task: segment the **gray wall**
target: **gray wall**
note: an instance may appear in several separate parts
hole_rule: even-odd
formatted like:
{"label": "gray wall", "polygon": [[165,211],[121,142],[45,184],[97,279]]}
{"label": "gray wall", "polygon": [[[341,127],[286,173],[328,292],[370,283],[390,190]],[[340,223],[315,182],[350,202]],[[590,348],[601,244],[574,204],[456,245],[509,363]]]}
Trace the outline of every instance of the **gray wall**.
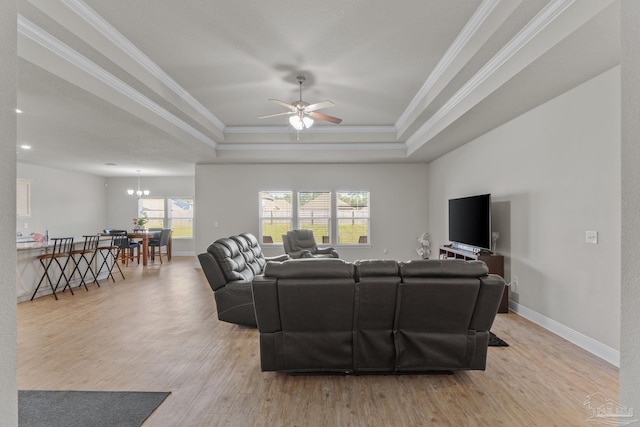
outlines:
{"label": "gray wall", "polygon": [[[427,230],[427,166],[423,164],[308,164],[285,165],[271,164],[267,165],[197,165],[196,170],[196,192],[197,198],[196,219],[198,232],[196,238],[196,252],[203,252],[211,242],[219,238],[244,232],[253,232],[257,237],[259,228],[258,213],[258,193],[262,190],[321,191],[370,190],[371,204],[371,238],[369,247],[355,247],[335,246],[342,258],[349,260],[372,258],[382,258],[402,260],[416,259],[417,237]],[[264,252],[268,255],[282,254],[282,246],[273,248],[265,247]]]}
{"label": "gray wall", "polygon": [[94,234],[103,229],[107,218],[106,212],[107,208],[105,182],[105,178],[93,175],[68,171],[22,163],[18,163],[17,170],[17,177],[31,180],[31,218],[17,218],[15,226],[17,232],[21,232],[25,235],[35,232],[44,233],[48,228],[50,237],[73,237],[78,238],[86,234]]}
{"label": "gray wall", "polygon": [[16,24],[17,4],[15,0],[1,0],[0,5],[0,75],[0,196],[3,201],[0,205],[0,254],[0,362],[0,424],[9,427],[18,425],[16,362],[16,253],[14,241],[16,186],[16,129],[17,83],[16,79],[17,61],[17,31]]}
{"label": "gray wall", "polygon": [[622,0],[621,5],[621,29],[622,47],[621,51],[622,125],[622,246],[622,321],[621,333],[623,337],[621,352],[620,387],[620,403],[626,407],[634,409],[636,415],[640,410],[640,322],[640,264],[638,260],[640,256],[640,174],[638,168],[640,164],[640,26],[640,3],[636,0]]}
{"label": "gray wall", "polygon": [[[533,110],[493,130],[429,165],[429,223],[436,245],[447,241],[447,202],[449,198],[492,192],[494,229],[500,232],[497,251],[506,255],[507,281],[518,276],[518,285],[511,294],[516,310],[560,334],[570,335],[569,339],[594,351],[614,364],[619,363],[620,332],[620,68],[616,67]],[[597,245],[585,243],[585,230],[599,231],[599,241]],[[450,173],[453,170],[464,170],[461,174]]]}

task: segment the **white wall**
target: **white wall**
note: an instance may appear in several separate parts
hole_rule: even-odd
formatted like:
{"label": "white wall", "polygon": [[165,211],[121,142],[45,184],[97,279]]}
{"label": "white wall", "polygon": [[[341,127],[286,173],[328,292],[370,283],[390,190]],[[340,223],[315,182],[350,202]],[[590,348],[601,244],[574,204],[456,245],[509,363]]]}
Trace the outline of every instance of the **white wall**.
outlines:
{"label": "white wall", "polygon": [[[137,189],[137,176],[124,178],[108,178],[106,195],[107,205],[107,212],[105,224],[102,228],[111,228],[131,230],[133,226],[132,219],[138,216],[137,197],[127,195],[127,189]],[[148,189],[151,197],[195,197],[195,177],[147,177],[141,176],[141,189]],[[195,255],[195,239],[172,239],[172,255]],[[198,199],[194,198],[194,211],[198,211]]]}
{"label": "white wall", "polygon": [[[449,198],[484,193],[492,193],[494,230],[500,232],[498,251],[506,256],[507,280],[518,277],[518,289],[512,289],[511,297],[523,313],[534,316],[588,341],[595,340],[594,345],[609,359],[619,357],[620,339],[620,107],[620,70],[618,66],[467,144],[431,163],[429,170],[429,225],[436,244],[447,243],[447,202]],[[599,231],[598,245],[585,243],[585,230]]]}
{"label": "white wall", "polygon": [[17,19],[17,2],[13,0],[1,0],[0,5],[0,76],[0,196],[2,200],[0,204],[0,360],[0,422],[4,427],[18,426],[16,342],[16,251],[14,241],[16,187],[15,183],[16,171],[16,148],[17,136],[16,129],[17,83],[16,77],[17,63]]}
{"label": "white wall", "polygon": [[94,234],[102,230],[106,222],[106,198],[105,179],[99,176],[62,170],[23,163],[17,163],[17,178],[21,178],[31,180],[31,218],[17,218],[15,226],[17,232],[21,232],[25,235],[35,232],[44,233],[48,228],[50,237],[73,237],[78,238],[86,234]]}
{"label": "white wall", "polygon": [[621,40],[622,138],[622,244],[624,250],[622,254],[622,339],[620,381],[620,403],[628,408],[634,409],[636,414],[640,409],[640,359],[638,355],[640,351],[640,309],[640,264],[638,260],[640,256],[640,223],[639,219],[640,205],[640,174],[638,170],[640,163],[640,30],[638,26],[640,19],[640,3],[636,0],[626,0],[621,2]]}
{"label": "white wall", "polygon": [[[326,191],[357,190],[370,191],[371,205],[371,246],[355,248],[335,245],[342,259],[351,260],[377,258],[404,260],[416,259],[417,237],[427,229],[427,166],[423,164],[308,164],[285,165],[271,164],[267,165],[196,165],[196,193],[197,197],[196,220],[197,226],[196,249],[198,253],[205,251],[208,245],[217,239],[244,232],[250,232],[258,236],[259,225],[258,216],[258,193],[262,190]],[[283,252],[281,244],[273,248],[263,247],[265,255],[275,255]]]}

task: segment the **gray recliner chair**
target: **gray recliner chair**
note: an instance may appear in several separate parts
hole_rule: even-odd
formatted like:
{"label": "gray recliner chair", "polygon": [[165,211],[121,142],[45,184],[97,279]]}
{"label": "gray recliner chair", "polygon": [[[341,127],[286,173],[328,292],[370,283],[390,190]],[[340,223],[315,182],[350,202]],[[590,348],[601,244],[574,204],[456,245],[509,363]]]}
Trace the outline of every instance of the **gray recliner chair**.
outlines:
{"label": "gray recliner chair", "polygon": [[337,251],[332,247],[318,247],[312,230],[302,229],[298,229],[294,230],[291,230],[282,236],[285,253],[289,255],[292,258],[339,258]]}

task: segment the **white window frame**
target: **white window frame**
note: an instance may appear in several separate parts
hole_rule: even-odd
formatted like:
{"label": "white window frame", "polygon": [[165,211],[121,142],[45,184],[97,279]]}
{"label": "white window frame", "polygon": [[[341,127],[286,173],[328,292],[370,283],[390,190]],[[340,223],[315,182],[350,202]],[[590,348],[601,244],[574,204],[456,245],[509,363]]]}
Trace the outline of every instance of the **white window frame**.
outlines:
{"label": "white window frame", "polygon": [[[371,246],[371,193],[367,190],[339,190],[334,193],[335,203],[335,225],[336,241],[339,246],[362,246],[364,245]],[[340,211],[339,207],[340,201],[339,196],[344,193],[366,193],[367,196],[368,216],[360,216],[356,218],[359,220],[366,220],[366,234],[365,236],[367,241],[363,243],[356,242],[352,243],[339,242],[339,229],[341,220],[352,220],[357,219],[352,216],[351,217],[345,216],[340,216]]]}
{"label": "white window frame", "polygon": [[[270,218],[263,216],[263,202],[262,197],[263,193],[276,193],[289,194],[291,198],[291,217],[280,217],[283,219],[289,219],[289,230],[295,227],[302,228],[300,213],[300,195],[304,193],[329,193],[330,203],[330,216],[326,218],[328,220],[329,234],[329,244],[333,246],[349,246],[354,247],[371,246],[371,192],[368,190],[338,190],[334,191],[330,190],[280,190],[261,190],[258,192],[259,218],[259,240],[261,245],[282,245],[281,236],[275,236],[268,234],[273,238],[273,243],[264,243],[264,236],[263,221]],[[367,193],[368,215],[357,219],[366,220],[366,243],[357,242],[349,243],[339,242],[339,228],[340,220],[351,219],[339,216],[338,196],[343,193]],[[323,245],[322,236],[316,236],[318,245]]]}
{"label": "white window frame", "polygon": [[[271,236],[272,242],[265,242],[264,227],[264,221],[276,219],[282,221],[286,221],[288,218],[288,226],[285,232],[294,228],[294,219],[296,216],[296,200],[295,202],[296,193],[291,190],[261,190],[258,192],[259,220],[259,241],[261,245],[282,245],[282,239],[281,235],[276,235],[270,234],[266,236]],[[270,193],[287,194],[290,196],[291,214],[290,216],[273,217],[272,215],[268,216],[268,217],[263,214],[263,193]]]}
{"label": "white window frame", "polygon": [[195,198],[192,196],[163,196],[161,197],[150,197],[142,198],[138,199],[138,213],[142,212],[142,206],[145,200],[163,200],[163,215],[162,219],[163,223],[162,228],[172,228],[172,223],[171,210],[169,209],[169,205],[173,199],[191,199],[193,208],[191,219],[191,236],[178,236],[174,234],[172,235],[172,239],[193,239],[195,230],[194,224],[195,210]]}
{"label": "white window frame", "polygon": [[310,218],[301,216],[301,210],[304,208],[301,206],[302,194],[311,194],[320,193],[327,194],[328,198],[328,215],[324,216],[313,216],[314,221],[316,219],[327,222],[327,232],[329,241],[324,243],[322,236],[315,235],[316,240],[319,245],[324,244],[330,244],[334,241],[333,234],[333,226],[334,208],[333,197],[334,193],[331,191],[321,190],[319,191],[298,191],[296,205],[297,209],[296,214],[296,223],[298,229],[313,229],[303,225],[303,221],[307,220]]}

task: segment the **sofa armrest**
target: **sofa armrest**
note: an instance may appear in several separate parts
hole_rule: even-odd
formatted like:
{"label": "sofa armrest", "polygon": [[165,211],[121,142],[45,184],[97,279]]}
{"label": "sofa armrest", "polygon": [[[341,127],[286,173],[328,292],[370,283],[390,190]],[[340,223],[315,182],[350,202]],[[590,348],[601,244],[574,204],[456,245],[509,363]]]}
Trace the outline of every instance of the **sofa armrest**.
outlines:
{"label": "sofa armrest", "polygon": [[291,258],[288,254],[281,254],[281,255],[270,257],[265,257],[264,259],[267,261],[285,261]]}
{"label": "sofa armrest", "polygon": [[502,297],[505,286],[505,282],[503,278],[497,275],[492,274],[480,278],[481,284],[477,298],[473,316],[470,323],[470,329],[478,331],[489,331],[495,319]]}
{"label": "sofa armrest", "polygon": [[225,285],[226,281],[223,274],[213,256],[210,253],[206,252],[198,255],[198,257],[200,264],[212,290],[215,291]]}
{"label": "sofa armrest", "polygon": [[258,328],[261,333],[269,333],[276,332],[281,330],[279,302],[278,304],[277,279],[259,275],[254,277],[252,283],[252,288],[256,318]]}
{"label": "sofa armrest", "polygon": [[289,252],[288,254],[292,259],[307,258],[311,257],[311,251],[305,249],[301,249],[303,250]]}
{"label": "sofa armrest", "polygon": [[338,258],[339,258],[339,256],[336,250],[332,247],[317,247],[315,253],[320,254],[331,254],[333,257]]}

